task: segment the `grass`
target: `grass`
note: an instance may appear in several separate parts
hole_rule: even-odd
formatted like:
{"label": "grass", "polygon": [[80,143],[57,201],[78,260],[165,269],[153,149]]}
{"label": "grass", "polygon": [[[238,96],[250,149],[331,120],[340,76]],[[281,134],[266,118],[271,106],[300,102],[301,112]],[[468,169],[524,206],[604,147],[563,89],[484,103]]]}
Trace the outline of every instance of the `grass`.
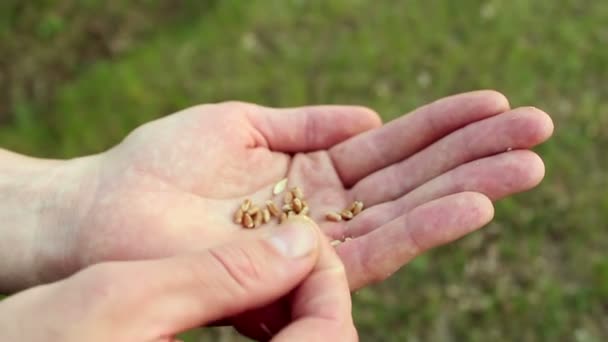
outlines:
{"label": "grass", "polygon": [[[250,101],[272,106],[289,106],[316,103],[352,103],[370,106],[388,120],[436,98],[477,88],[496,88],[509,96],[513,106],[533,104],[551,113],[557,125],[554,139],[537,149],[547,163],[547,178],[537,190],[498,203],[496,220],[483,231],[418,258],[387,282],[355,293],[354,315],[363,341],[488,341],[600,341],[608,338],[608,191],[608,160],[604,155],[608,145],[608,49],[602,48],[608,44],[608,2],[573,0],[364,1],[360,0],[305,1],[132,1],[40,1],[30,6],[11,0],[0,5],[0,121],[0,146],[39,156],[68,157],[97,152],[112,146],[137,125],[189,105],[233,99]],[[231,334],[219,329],[204,336],[225,341],[234,340]]]}

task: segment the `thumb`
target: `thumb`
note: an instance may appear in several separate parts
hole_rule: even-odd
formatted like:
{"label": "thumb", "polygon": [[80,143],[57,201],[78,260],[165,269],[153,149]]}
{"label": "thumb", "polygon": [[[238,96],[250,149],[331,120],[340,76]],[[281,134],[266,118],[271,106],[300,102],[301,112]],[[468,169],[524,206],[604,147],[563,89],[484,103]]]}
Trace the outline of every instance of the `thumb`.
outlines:
{"label": "thumb", "polygon": [[[250,309],[265,305],[284,296],[300,283],[312,270],[318,257],[318,248],[320,241],[320,234],[314,222],[295,217],[260,239],[248,240],[211,249],[199,254],[146,262],[148,269],[146,277],[153,288],[152,292],[146,291],[147,298],[155,298],[148,309],[141,311],[151,313],[153,319],[161,315],[166,322],[167,334],[175,333],[235,315]],[[143,272],[138,267],[140,277]]]}

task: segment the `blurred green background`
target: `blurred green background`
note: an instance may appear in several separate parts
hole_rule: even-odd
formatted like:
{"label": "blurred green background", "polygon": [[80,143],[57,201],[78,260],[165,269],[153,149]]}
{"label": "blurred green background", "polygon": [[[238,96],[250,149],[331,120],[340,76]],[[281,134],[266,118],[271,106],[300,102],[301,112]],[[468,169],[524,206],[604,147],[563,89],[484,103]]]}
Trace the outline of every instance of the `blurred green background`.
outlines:
{"label": "blurred green background", "polygon": [[[494,88],[508,95],[513,106],[535,105],[549,112],[557,123],[554,139],[538,149],[546,162],[547,178],[538,189],[498,203],[496,220],[482,231],[420,257],[385,283],[354,293],[354,313],[362,341],[596,341],[608,340],[608,157],[608,139],[608,1],[582,0],[425,0],[239,1],[151,0],[125,1],[77,0],[35,1],[1,0],[0,5],[0,146],[27,154],[50,157],[72,157],[101,151],[115,144],[137,125],[194,104],[234,99],[274,106],[291,106],[318,103],[353,103],[374,107],[387,121],[427,102],[450,94],[480,88]],[[239,341],[229,330],[207,331],[202,340]],[[191,333],[188,341],[196,341],[198,333]]]}

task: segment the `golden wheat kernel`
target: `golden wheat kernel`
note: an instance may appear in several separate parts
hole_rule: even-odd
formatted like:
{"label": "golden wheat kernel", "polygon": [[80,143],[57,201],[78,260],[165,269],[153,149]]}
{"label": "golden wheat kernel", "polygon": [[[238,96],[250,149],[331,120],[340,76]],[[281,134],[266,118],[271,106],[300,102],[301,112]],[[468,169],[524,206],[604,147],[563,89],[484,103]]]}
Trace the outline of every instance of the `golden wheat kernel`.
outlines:
{"label": "golden wheat kernel", "polygon": [[293,209],[296,213],[300,213],[300,212],[302,209],[302,203],[300,199],[298,198],[294,198],[292,202],[292,205]]}
{"label": "golden wheat kernel", "polygon": [[288,212],[293,210],[293,208],[291,204],[284,204],[282,208],[283,213],[284,212]]}
{"label": "golden wheat kernel", "polygon": [[243,212],[247,212],[252,204],[251,200],[249,199],[245,199],[241,205],[241,209]]}
{"label": "golden wheat kernel", "polygon": [[262,223],[263,219],[263,215],[261,211],[259,211],[255,213],[253,217],[254,227],[259,227]]}
{"label": "golden wheat kernel", "polygon": [[254,205],[252,205],[247,212],[248,214],[252,216],[260,212],[260,208],[258,206]]}
{"label": "golden wheat kernel", "polygon": [[281,224],[285,222],[286,221],[288,217],[287,213],[283,212],[280,217],[279,219],[279,223]]}
{"label": "golden wheat kernel", "polygon": [[353,218],[353,213],[350,211],[345,209],[340,213],[341,217],[345,220],[349,220]]}
{"label": "golden wheat kernel", "polygon": [[303,206],[300,212],[298,213],[301,215],[308,215],[309,211],[309,207],[307,206]]}
{"label": "golden wheat kernel", "polygon": [[278,217],[280,216],[281,212],[274,202],[270,200],[269,199],[266,203],[267,208],[273,216]]}
{"label": "golden wheat kernel", "polygon": [[271,215],[269,209],[264,209],[262,212],[263,223],[268,223],[270,221]]}
{"label": "golden wheat kernel", "polygon": [[358,215],[363,209],[364,206],[362,201],[355,201],[351,207],[350,211],[354,214],[352,215]]}
{"label": "golden wheat kernel", "polygon": [[330,212],[326,214],[326,219],[329,221],[337,222],[342,221],[342,216],[339,214],[335,212]]}
{"label": "golden wheat kernel", "polygon": [[291,204],[294,198],[292,193],[290,192],[286,192],[284,196],[284,203],[287,204]]}
{"label": "golden wheat kernel", "polygon": [[335,247],[341,244],[343,242],[340,240],[334,240],[330,242],[330,245],[334,247]]}
{"label": "golden wheat kernel", "polygon": [[250,215],[246,213],[243,217],[243,221],[242,223],[245,228],[252,228],[254,227],[254,223],[253,219]]}
{"label": "golden wheat kernel", "polygon": [[281,193],[285,190],[288,180],[289,179],[285,178],[276,183],[273,189],[273,195],[277,195]]}
{"label": "golden wheat kernel", "polygon": [[301,188],[299,187],[294,187],[291,191],[292,194],[294,198],[297,198],[301,200],[304,198],[303,192]]}
{"label": "golden wheat kernel", "polygon": [[242,209],[240,207],[236,212],[234,216],[234,222],[238,224],[241,224],[242,222],[244,213]]}

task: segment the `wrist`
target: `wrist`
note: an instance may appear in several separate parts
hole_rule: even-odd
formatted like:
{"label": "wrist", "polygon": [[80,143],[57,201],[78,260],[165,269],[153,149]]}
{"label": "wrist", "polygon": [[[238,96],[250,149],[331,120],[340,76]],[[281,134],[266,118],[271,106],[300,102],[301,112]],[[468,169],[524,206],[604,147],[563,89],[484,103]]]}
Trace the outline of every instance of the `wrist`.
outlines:
{"label": "wrist", "polygon": [[88,157],[65,161],[36,159],[0,151],[0,228],[0,291],[9,292],[52,281],[70,274],[74,271],[73,242],[80,217],[84,214],[94,188],[94,176],[86,176],[96,169],[96,157]]}

